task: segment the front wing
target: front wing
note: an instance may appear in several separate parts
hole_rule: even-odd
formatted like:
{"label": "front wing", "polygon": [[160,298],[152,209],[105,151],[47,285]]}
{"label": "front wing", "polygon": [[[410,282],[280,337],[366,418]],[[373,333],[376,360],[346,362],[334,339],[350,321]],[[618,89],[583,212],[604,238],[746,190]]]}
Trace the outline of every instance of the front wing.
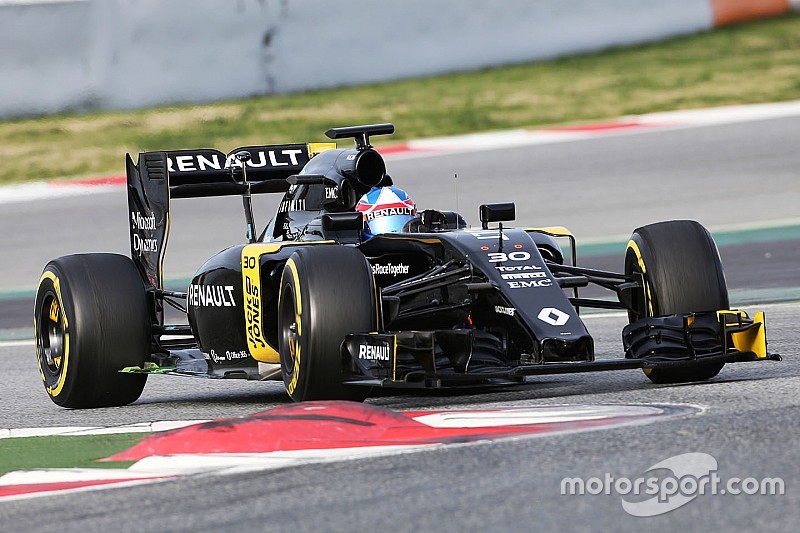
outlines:
{"label": "front wing", "polygon": [[346,384],[387,387],[438,388],[479,385],[503,385],[523,382],[525,376],[632,369],[676,368],[749,361],[780,360],[780,356],[767,351],[764,313],[758,312],[753,320],[742,311],[716,311],[644,319],[632,323],[623,330],[624,358],[606,358],[589,361],[531,363],[535,358],[522,355],[519,360],[509,363],[482,351],[474,330],[462,329],[349,334],[343,344],[343,370]]}

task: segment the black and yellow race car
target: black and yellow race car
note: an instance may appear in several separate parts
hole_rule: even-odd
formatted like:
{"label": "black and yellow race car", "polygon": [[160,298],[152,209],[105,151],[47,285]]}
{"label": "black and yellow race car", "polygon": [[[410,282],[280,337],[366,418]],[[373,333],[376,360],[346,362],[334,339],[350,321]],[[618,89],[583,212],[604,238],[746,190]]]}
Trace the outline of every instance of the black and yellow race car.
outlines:
{"label": "black and yellow race car", "polygon": [[[63,256],[48,263],[39,282],[34,315],[38,363],[46,391],[55,403],[68,408],[131,404],[141,395],[148,374],[177,374],[211,378],[282,379],[292,399],[366,399],[372,387],[429,388],[515,384],[531,375],[641,368],[654,383],[699,381],[714,377],[726,363],[779,358],[767,352],[764,315],[731,310],[719,255],[710,233],[694,221],[661,222],[635,229],[627,249],[621,274],[577,266],[575,237],[563,227],[515,228],[504,225],[514,219],[514,203],[480,205],[480,227],[470,228],[459,213],[429,209],[415,214],[399,232],[364,235],[364,215],[355,208],[360,197],[375,188],[393,184],[381,155],[370,146],[370,136],[393,133],[392,124],[333,128],[325,133],[332,139],[354,138],[356,147],[340,149],[333,142],[244,147],[227,154],[208,149],[140,153],[137,163],[126,157],[131,257],[101,253]],[[184,293],[165,289],[162,266],[170,227],[170,203],[177,198],[242,195],[249,242],[220,251],[201,266]],[[622,331],[624,358],[596,358],[593,339],[579,316],[580,308],[627,310],[630,322]],[[257,193],[284,193],[276,214],[262,232],[257,232],[250,196]],[[614,300],[581,298],[578,290],[590,284],[605,288]],[[181,310],[188,319],[182,323],[165,324],[165,305]]]}

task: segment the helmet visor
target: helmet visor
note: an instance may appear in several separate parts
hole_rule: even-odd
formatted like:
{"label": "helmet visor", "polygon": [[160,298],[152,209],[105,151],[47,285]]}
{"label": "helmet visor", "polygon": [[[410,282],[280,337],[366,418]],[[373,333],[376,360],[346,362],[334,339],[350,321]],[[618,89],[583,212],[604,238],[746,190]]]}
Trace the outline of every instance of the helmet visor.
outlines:
{"label": "helmet visor", "polygon": [[405,224],[414,217],[411,215],[389,215],[387,216],[380,216],[368,221],[366,231],[372,235],[384,233],[398,232],[402,231]]}

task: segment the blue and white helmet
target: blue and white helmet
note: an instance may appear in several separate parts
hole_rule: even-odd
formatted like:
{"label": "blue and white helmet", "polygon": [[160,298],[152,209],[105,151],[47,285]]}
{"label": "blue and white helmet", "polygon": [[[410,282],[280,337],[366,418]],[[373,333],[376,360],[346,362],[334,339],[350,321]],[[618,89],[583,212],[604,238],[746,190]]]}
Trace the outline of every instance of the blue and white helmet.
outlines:
{"label": "blue and white helmet", "polygon": [[406,192],[396,187],[390,186],[374,188],[361,197],[355,209],[363,214],[365,224],[364,236],[368,238],[376,234],[402,231],[404,225],[416,215],[416,205]]}

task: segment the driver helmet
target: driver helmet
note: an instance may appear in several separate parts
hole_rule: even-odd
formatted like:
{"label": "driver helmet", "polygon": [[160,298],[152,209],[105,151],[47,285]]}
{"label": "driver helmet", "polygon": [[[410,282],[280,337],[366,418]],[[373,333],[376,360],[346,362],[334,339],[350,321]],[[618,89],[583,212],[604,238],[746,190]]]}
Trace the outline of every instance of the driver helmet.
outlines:
{"label": "driver helmet", "polygon": [[364,237],[368,238],[380,233],[399,232],[403,230],[404,225],[416,215],[416,205],[409,195],[401,189],[391,186],[374,188],[362,196],[355,209],[363,214],[364,222]]}

